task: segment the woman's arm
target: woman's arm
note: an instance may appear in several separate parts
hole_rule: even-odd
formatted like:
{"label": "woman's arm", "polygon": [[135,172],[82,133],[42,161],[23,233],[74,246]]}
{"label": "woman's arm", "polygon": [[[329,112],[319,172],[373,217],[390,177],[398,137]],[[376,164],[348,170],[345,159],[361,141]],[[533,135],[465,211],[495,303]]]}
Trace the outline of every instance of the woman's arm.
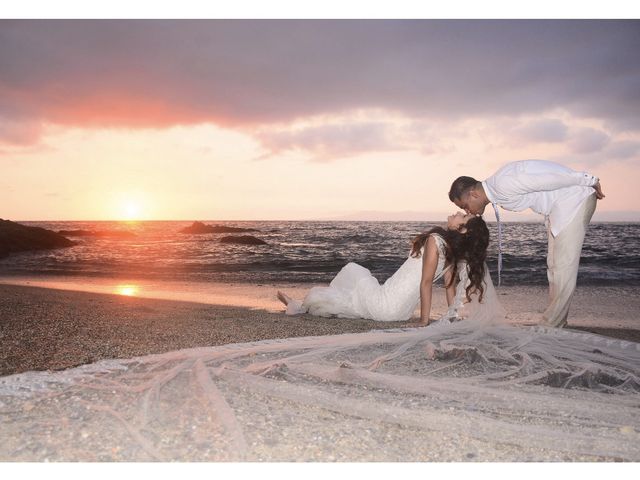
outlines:
{"label": "woman's arm", "polygon": [[420,305],[421,311],[419,324],[428,325],[432,299],[432,287],[438,260],[439,253],[433,236],[429,236],[423,252],[422,273],[420,285]]}
{"label": "woman's arm", "polygon": [[444,273],[444,280],[446,288],[446,293],[447,305],[450,306],[453,304],[456,294],[457,280],[452,281],[450,287],[449,285],[451,278],[453,274],[453,268],[447,268]]}

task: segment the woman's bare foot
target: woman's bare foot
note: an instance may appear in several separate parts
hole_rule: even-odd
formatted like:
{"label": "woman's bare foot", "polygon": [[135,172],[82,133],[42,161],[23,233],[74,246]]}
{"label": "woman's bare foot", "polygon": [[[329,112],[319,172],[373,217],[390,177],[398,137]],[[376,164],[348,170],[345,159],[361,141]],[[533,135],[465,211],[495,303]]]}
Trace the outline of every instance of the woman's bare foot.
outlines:
{"label": "woman's bare foot", "polygon": [[286,306],[290,303],[291,299],[291,298],[287,296],[287,295],[280,291],[277,291],[277,298]]}

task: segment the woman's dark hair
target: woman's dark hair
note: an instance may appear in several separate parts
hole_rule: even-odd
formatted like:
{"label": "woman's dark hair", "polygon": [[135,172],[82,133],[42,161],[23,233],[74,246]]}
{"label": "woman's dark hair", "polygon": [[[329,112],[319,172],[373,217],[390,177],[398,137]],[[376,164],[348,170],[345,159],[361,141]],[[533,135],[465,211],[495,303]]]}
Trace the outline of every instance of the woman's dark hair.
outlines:
{"label": "woman's dark hair", "polygon": [[485,261],[489,242],[489,230],[484,220],[478,216],[467,220],[465,233],[455,230],[450,230],[439,227],[435,227],[426,232],[419,235],[413,241],[411,256],[418,258],[421,256],[421,250],[431,234],[435,233],[440,235],[445,241],[445,258],[447,263],[451,264],[452,274],[447,287],[451,286],[457,277],[457,270],[458,262],[463,260],[467,263],[469,285],[466,289],[467,300],[471,301],[470,294],[477,293],[481,303],[484,292]]}

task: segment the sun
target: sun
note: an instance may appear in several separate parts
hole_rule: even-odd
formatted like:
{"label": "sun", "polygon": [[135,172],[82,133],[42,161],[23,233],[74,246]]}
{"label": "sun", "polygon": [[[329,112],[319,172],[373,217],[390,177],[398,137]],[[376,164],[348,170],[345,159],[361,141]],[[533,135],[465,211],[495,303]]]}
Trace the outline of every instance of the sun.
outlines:
{"label": "sun", "polygon": [[115,199],[114,206],[117,210],[114,212],[117,219],[121,221],[126,221],[130,222],[139,221],[146,215],[146,203],[144,200],[144,195],[139,193],[131,193],[127,194],[121,194]]}
{"label": "sun", "polygon": [[127,201],[123,207],[123,213],[124,219],[129,221],[136,220],[140,218],[141,211],[141,207],[139,203],[134,201]]}

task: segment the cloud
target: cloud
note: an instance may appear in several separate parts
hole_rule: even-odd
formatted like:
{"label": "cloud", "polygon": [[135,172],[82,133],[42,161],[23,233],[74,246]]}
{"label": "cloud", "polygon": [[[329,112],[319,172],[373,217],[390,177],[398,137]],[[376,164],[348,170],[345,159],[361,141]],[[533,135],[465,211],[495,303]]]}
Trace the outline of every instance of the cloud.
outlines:
{"label": "cloud", "polygon": [[580,129],[577,133],[571,140],[570,145],[570,151],[562,155],[558,155],[550,160],[568,164],[580,164],[594,166],[603,164],[611,160],[615,160],[635,165],[640,159],[640,140],[614,140],[605,133],[594,129]]}
{"label": "cloud", "polygon": [[40,122],[27,119],[23,120],[14,120],[10,118],[4,118],[0,116],[0,140],[5,144],[11,146],[27,146],[36,143],[39,139],[42,132],[42,126]]}
{"label": "cloud", "polygon": [[252,134],[268,152],[262,159],[281,153],[294,151],[310,154],[312,160],[324,162],[351,157],[371,152],[416,151],[425,156],[454,152],[450,139],[453,134],[458,140],[464,135],[459,133],[460,128],[452,123],[444,125],[438,121],[417,120],[395,117],[386,112],[374,111],[358,111],[335,117],[323,117],[315,118],[302,125],[281,125],[271,126],[256,130]]}
{"label": "cloud", "polygon": [[[196,20],[174,21],[136,20],[122,21],[26,20],[0,22],[0,116],[20,126],[0,131],[5,142],[35,141],[38,132],[28,126],[45,123],[90,127],[94,126],[163,128],[174,125],[208,122],[239,129],[290,123],[306,118],[365,109],[385,110],[409,118],[456,120],[472,117],[534,115],[560,107],[574,115],[601,119],[615,129],[640,129],[640,75],[638,21],[355,21]],[[326,138],[351,144],[355,132],[329,126],[325,129],[272,137],[266,141],[278,145],[315,142],[320,151]],[[553,141],[563,134],[559,125],[546,124],[522,133],[540,141]],[[362,126],[363,144],[389,141],[375,125]],[[577,148],[588,148],[589,140],[578,140]]]}
{"label": "cloud", "polygon": [[617,159],[626,160],[638,156],[640,153],[640,141],[630,141],[619,141],[611,144],[607,147],[605,152],[607,156]]}
{"label": "cloud", "polygon": [[264,146],[272,154],[293,150],[301,150],[312,153],[317,161],[328,161],[337,158],[348,157],[371,151],[390,151],[404,149],[399,145],[394,145],[391,141],[388,134],[388,126],[382,123],[359,123],[354,124],[345,124],[313,126],[291,130],[264,131],[256,136]]}
{"label": "cloud", "polygon": [[611,140],[610,136],[603,131],[591,128],[580,128],[572,132],[569,142],[570,149],[575,153],[582,154],[588,154],[600,152]]}
{"label": "cloud", "polygon": [[561,142],[565,140],[569,129],[562,120],[555,119],[542,119],[533,121],[520,126],[515,127],[511,132],[517,139],[530,142],[553,143]]}

